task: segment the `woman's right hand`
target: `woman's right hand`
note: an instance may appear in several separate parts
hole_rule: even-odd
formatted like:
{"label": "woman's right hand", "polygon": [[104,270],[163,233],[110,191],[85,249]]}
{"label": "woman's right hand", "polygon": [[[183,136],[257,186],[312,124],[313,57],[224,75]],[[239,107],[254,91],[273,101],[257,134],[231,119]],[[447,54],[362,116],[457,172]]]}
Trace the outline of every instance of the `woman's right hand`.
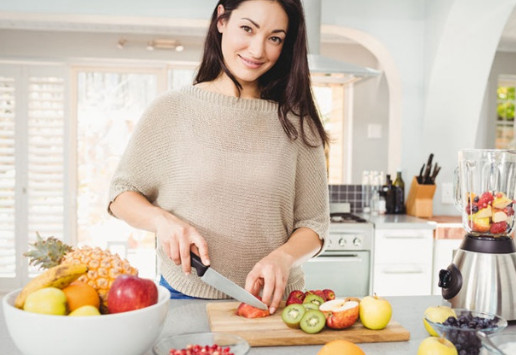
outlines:
{"label": "woman's right hand", "polygon": [[111,203],[109,207],[110,211],[117,217],[124,220],[132,226],[136,228],[147,230],[155,233],[158,241],[163,248],[165,252],[176,265],[182,265],[182,268],[185,273],[190,273],[191,269],[190,254],[190,250],[200,256],[202,262],[206,265],[210,264],[207,245],[206,241],[198,232],[195,228],[167,211],[150,203],[143,195],[135,191],[126,191],[119,194]]}
{"label": "woman's right hand", "polygon": [[206,265],[210,264],[206,240],[202,237],[194,227],[175,216],[166,212],[157,216],[154,221],[156,236],[158,241],[169,258],[177,265],[181,265],[184,273],[188,275],[191,271],[191,262],[190,253],[191,251],[200,256],[202,262]]}

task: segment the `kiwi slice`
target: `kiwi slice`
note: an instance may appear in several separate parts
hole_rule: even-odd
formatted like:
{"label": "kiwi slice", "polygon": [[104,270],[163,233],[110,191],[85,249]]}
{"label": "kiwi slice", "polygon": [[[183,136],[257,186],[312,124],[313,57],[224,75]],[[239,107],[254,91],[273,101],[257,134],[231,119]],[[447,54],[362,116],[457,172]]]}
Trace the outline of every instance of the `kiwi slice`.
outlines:
{"label": "kiwi slice", "polygon": [[302,306],[307,310],[319,310],[319,305],[318,305],[315,303],[307,302],[309,303],[303,303]]}
{"label": "kiwi slice", "polygon": [[300,327],[305,333],[314,334],[320,332],[324,328],[326,323],[326,319],[324,315],[321,311],[317,310],[307,310],[301,319],[300,323]]}
{"label": "kiwi slice", "polygon": [[300,328],[300,322],[302,318],[306,311],[305,307],[301,304],[290,304],[289,306],[285,307],[282,313],[282,319],[284,323],[288,326],[292,328]]}
{"label": "kiwi slice", "polygon": [[318,305],[316,306],[320,306],[323,302],[324,304],[324,299],[321,297],[317,295],[313,294],[308,294],[305,298],[303,302],[303,304],[312,303]]}

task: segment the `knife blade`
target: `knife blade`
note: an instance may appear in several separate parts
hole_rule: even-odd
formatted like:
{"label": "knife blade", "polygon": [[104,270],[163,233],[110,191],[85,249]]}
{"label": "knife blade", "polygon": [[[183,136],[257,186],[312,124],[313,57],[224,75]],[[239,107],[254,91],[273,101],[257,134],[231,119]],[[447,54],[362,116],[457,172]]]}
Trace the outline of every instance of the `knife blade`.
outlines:
{"label": "knife blade", "polygon": [[246,290],[221,274],[209,266],[203,264],[199,256],[191,252],[190,254],[192,267],[196,270],[197,274],[201,279],[204,282],[220,291],[237,300],[263,310],[267,310],[268,306]]}

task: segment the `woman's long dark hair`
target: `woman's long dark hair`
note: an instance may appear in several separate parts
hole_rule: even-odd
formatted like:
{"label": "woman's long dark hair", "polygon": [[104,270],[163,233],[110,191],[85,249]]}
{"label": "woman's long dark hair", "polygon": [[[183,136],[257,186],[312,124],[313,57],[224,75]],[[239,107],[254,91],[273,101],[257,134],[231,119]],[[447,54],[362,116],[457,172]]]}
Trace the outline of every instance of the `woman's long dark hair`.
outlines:
{"label": "woman's long dark hair", "polygon": [[[259,78],[259,82],[262,99],[270,100],[278,103],[278,115],[283,128],[290,139],[297,139],[300,134],[304,143],[310,146],[316,146],[307,137],[304,130],[305,119],[309,118],[308,125],[313,133],[317,133],[323,144],[327,146],[329,138],[323,126],[321,118],[316,107],[311,89],[310,76],[307,57],[307,39],[304,12],[300,0],[275,0],[281,5],[288,17],[288,30],[280,57],[274,66],[267,72]],[[233,10],[239,7],[241,3],[248,0],[219,0],[212,15],[204,46],[204,50],[201,65],[193,83],[198,83],[215,80],[223,70],[235,84],[239,92],[242,87],[224,63],[221,47],[222,36],[218,31],[217,22],[222,19],[229,19]],[[296,128],[287,118],[289,111],[300,118],[300,133]],[[222,5],[226,11],[219,17],[217,11],[218,5]]]}

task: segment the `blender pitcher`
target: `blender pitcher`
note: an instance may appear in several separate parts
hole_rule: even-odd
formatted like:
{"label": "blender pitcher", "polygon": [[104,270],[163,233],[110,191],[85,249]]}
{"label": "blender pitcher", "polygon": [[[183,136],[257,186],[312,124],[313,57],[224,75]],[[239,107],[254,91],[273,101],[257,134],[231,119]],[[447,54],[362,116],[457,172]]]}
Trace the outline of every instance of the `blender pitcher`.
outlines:
{"label": "blender pitcher", "polygon": [[458,167],[455,171],[455,201],[461,212],[463,224],[466,233],[460,247],[456,250],[451,264],[445,269],[439,271],[439,285],[442,289],[442,297],[451,303],[453,308],[463,308],[497,314],[508,320],[516,320],[516,247],[510,235],[514,225],[514,200],[516,192],[516,150],[484,150],[460,150],[458,158]]}
{"label": "blender pitcher", "polygon": [[514,215],[513,202],[516,197],[516,150],[494,150],[472,149],[459,151],[458,160],[458,167],[455,172],[455,203],[461,212],[463,225],[468,234],[474,236],[491,236],[496,237],[510,234],[514,225]]}

